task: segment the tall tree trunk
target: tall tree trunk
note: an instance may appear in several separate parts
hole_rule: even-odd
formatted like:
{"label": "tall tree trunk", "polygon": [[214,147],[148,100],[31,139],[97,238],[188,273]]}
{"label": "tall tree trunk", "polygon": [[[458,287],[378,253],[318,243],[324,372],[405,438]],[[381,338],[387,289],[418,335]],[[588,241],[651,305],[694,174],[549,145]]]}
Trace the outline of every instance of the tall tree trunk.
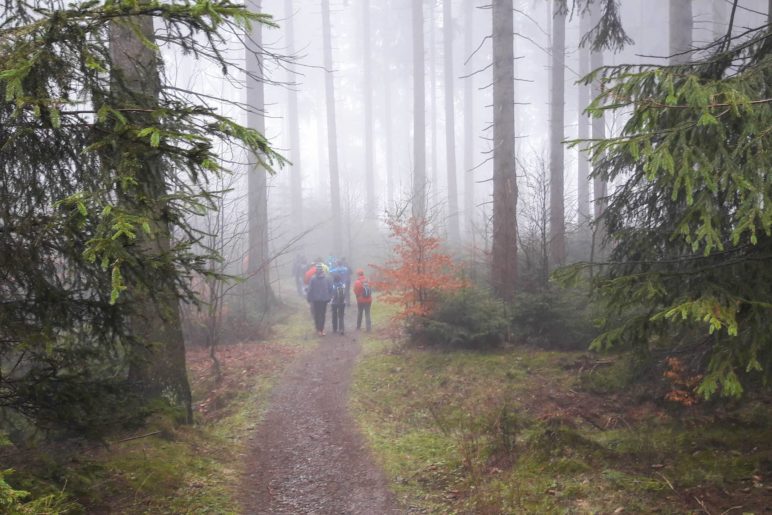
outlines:
{"label": "tall tree trunk", "polygon": [[[607,191],[607,184],[600,176],[593,179],[594,218],[597,221],[605,210]],[[592,140],[599,140],[605,138],[605,118],[602,113],[599,117],[593,117],[592,122]],[[603,66],[603,56],[602,49],[598,51],[591,51],[590,58],[590,66],[593,71]],[[593,4],[591,9],[592,21],[592,27],[597,26],[601,15],[600,8],[597,4]],[[598,97],[601,92],[601,85],[600,80],[595,80],[591,86],[591,95],[593,99]],[[601,241],[605,235],[605,230],[599,224],[596,228],[596,241]]]}
{"label": "tall tree trunk", "polygon": [[726,0],[712,0],[711,5],[712,9],[713,39],[717,40],[721,38],[726,34],[727,26],[727,20],[728,16],[727,11],[728,5]]}
{"label": "tall tree trunk", "polygon": [[693,19],[692,18],[692,0],[670,0],[669,5],[669,44],[670,60],[671,64],[683,64],[687,63],[691,60]]}
{"label": "tall tree trunk", "polygon": [[[131,332],[139,341],[130,360],[129,380],[141,398],[148,402],[161,400],[180,410],[188,422],[192,422],[192,407],[191,394],[186,370],[184,342],[181,324],[178,298],[176,294],[173,271],[156,275],[152,293],[149,286],[139,281],[129,281],[129,294],[137,308],[131,319]],[[123,104],[152,110],[157,104],[161,84],[156,53],[150,46],[154,40],[153,18],[149,16],[136,16],[112,23],[110,27],[111,81],[112,106],[120,108]],[[167,193],[161,156],[155,152],[139,156],[115,155],[115,167],[122,166],[121,161],[131,158],[138,186],[143,191],[138,202],[136,193],[123,190],[118,194],[125,197],[129,207],[149,216],[151,237],[139,231],[137,235],[137,245],[144,255],[159,262],[165,261],[161,257],[169,252],[171,243],[171,230],[164,218],[165,205],[163,199]],[[137,109],[124,113],[131,123],[141,126],[150,122],[150,117],[146,112]]]}
{"label": "tall tree trunk", "polygon": [[[270,269],[267,172],[261,164],[260,156],[251,155],[248,174],[248,230],[249,234],[248,273],[247,288],[259,313],[265,313],[271,308],[275,300],[270,281]],[[259,53],[262,46],[262,24],[254,24],[248,35],[246,51],[246,89],[248,110],[247,115],[247,126],[261,134],[265,133],[263,66],[259,58]],[[248,5],[251,11],[261,12],[262,0],[249,0]]]}
{"label": "tall tree trunk", "polygon": [[423,0],[413,0],[412,5],[413,62],[413,144],[414,160],[412,209],[414,218],[426,218],[426,204],[427,200],[426,175],[425,94],[424,46],[423,23]]}
{"label": "tall tree trunk", "polygon": [[[435,0],[429,0],[429,61],[428,72],[430,81],[429,88],[429,112],[430,116],[429,125],[430,129],[431,159],[431,180],[428,187],[433,194],[439,192],[438,142],[437,131],[437,114],[438,110],[437,103],[436,46]],[[423,0],[413,0],[419,3],[423,3]]]}
{"label": "tall tree trunk", "polygon": [[329,0],[322,0],[322,16],[325,76],[325,82],[327,117],[328,154],[329,164],[332,219],[332,230],[333,252],[340,253],[342,248],[341,202],[340,194],[337,141],[335,100],[332,53],[330,11]]}
{"label": "tall tree trunk", "polygon": [[453,66],[453,28],[452,23],[451,0],[443,0],[443,28],[445,100],[445,134],[448,204],[448,234],[450,242],[458,243],[460,239],[458,214],[459,216],[456,163],[456,155],[454,103],[454,90],[453,83],[454,79]]}
{"label": "tall tree trunk", "polygon": [[376,215],[375,182],[375,175],[373,151],[373,119],[372,96],[372,64],[370,21],[370,0],[362,0],[362,24],[364,68],[364,113],[365,135],[365,164],[364,168],[366,188],[366,216],[373,219]]}
{"label": "tall tree trunk", "polygon": [[473,16],[474,12],[474,3],[469,0],[464,3],[465,7],[465,31],[464,38],[465,58],[470,60],[466,67],[466,76],[464,83],[464,208],[466,236],[471,238],[474,234],[474,176],[472,172],[474,165],[474,115],[473,94],[474,76],[470,75],[473,71],[470,56],[474,50],[473,46],[474,22]]}
{"label": "tall tree trunk", "polygon": [[493,201],[492,270],[491,277],[496,295],[505,300],[513,300],[516,291],[517,279],[517,197],[515,145],[514,90],[513,11],[513,0],[492,0],[493,76]]}
{"label": "tall tree trunk", "polygon": [[564,100],[565,92],[564,81],[565,59],[565,24],[566,16],[564,11],[558,7],[552,18],[553,29],[552,33],[551,58],[552,67],[551,71],[552,83],[550,111],[550,211],[549,215],[550,225],[550,256],[553,265],[564,265],[566,252],[565,239],[564,186],[564,151],[563,147],[564,131]]}
{"label": "tall tree trunk", "polygon": [[[585,229],[590,220],[590,206],[589,183],[590,166],[588,154],[579,146],[578,151],[578,175],[577,179],[578,189],[577,197],[578,207],[578,224]],[[578,87],[578,140],[587,140],[590,136],[590,120],[584,111],[590,102],[590,86],[581,84]],[[579,48],[579,77],[585,77],[590,71],[590,54],[589,45]],[[585,14],[580,17],[580,38],[591,29],[589,16]]]}
{"label": "tall tree trunk", "polygon": [[[302,194],[302,173],[299,128],[299,116],[297,92],[296,87],[290,86],[288,90],[288,109],[289,145],[290,159],[292,163],[290,170],[290,178],[291,218],[293,222],[295,232],[299,233],[304,229]],[[287,48],[287,53],[291,58],[295,58],[294,12],[292,0],[285,0],[285,8]],[[295,83],[297,79],[293,62],[287,63],[288,81],[289,85]]]}
{"label": "tall tree trunk", "polygon": [[384,106],[383,127],[385,142],[386,187],[387,191],[387,205],[390,210],[394,206],[396,186],[394,164],[394,141],[392,129],[392,123],[393,115],[392,111],[391,82],[392,79],[390,67],[391,59],[388,50],[383,57],[384,62],[383,67],[383,92]]}

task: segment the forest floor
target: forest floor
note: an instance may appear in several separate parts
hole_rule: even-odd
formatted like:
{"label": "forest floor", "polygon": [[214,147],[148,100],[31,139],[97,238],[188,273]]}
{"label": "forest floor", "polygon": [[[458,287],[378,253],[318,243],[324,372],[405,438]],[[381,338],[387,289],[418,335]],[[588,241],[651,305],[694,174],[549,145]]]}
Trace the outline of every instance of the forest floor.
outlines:
{"label": "forest floor", "polygon": [[521,513],[772,513],[772,405],[768,397],[684,408],[669,404],[632,382],[631,360],[624,355],[600,356],[584,352],[557,352],[520,346],[482,351],[406,345],[389,320],[390,309],[376,305],[373,333],[354,332],[355,308],[347,311],[347,335],[315,336],[305,302],[297,299],[266,340],[220,346],[218,353],[222,375],[215,381],[206,349],[192,348],[188,354],[190,377],[194,392],[196,424],[177,427],[162,417],[150,420],[147,427],[113,437],[103,445],[89,444],[41,447],[11,459],[1,456],[5,466],[18,469],[8,479],[37,497],[63,492],[70,501],[46,513],[198,514],[319,513],[380,514],[395,513],[478,514]]}
{"label": "forest floor", "polygon": [[624,353],[605,356],[587,352],[552,351],[526,346],[481,350],[409,345],[382,330],[363,342],[363,353],[352,382],[352,406],[357,420],[390,478],[399,501],[414,512],[473,514],[560,513],[701,513],[712,515],[735,513],[772,513],[772,398],[750,394],[740,402],[719,401],[686,407],[664,400],[654,381],[637,381],[634,358]]}

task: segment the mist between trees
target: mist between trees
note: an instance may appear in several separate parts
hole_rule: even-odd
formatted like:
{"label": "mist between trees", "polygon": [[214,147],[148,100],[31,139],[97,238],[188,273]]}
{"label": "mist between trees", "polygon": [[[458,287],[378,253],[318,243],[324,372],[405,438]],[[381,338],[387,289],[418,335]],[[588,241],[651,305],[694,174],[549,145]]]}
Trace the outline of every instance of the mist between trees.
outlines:
{"label": "mist between trees", "polygon": [[[293,259],[344,258],[355,268],[383,263],[391,255],[390,224],[413,217],[440,242],[469,282],[511,308],[526,294],[555,293],[554,271],[564,283],[577,281],[603,311],[604,327],[594,346],[647,345],[649,338],[676,330],[696,356],[695,369],[706,375],[699,395],[741,394],[746,374],[768,375],[771,343],[764,328],[770,307],[770,85],[769,4],[765,1],[690,0],[666,1],[278,0],[250,1],[245,9],[225,2],[93,2],[66,6],[41,0],[30,4],[7,2],[0,26],[0,153],[1,357],[0,400],[7,426],[101,431],[146,412],[141,407],[160,400],[178,409],[181,419],[191,419],[190,394],[184,370],[183,326],[190,344],[215,345],[265,333],[288,292]],[[91,419],[99,402],[125,406],[117,420]],[[65,384],[75,393],[59,396],[53,390]]]}

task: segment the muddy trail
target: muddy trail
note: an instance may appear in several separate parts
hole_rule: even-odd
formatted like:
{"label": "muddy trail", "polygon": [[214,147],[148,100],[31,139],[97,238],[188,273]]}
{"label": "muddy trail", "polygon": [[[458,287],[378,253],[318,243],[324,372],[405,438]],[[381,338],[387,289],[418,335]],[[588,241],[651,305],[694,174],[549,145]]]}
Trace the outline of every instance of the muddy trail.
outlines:
{"label": "muddy trail", "polygon": [[[330,333],[323,337],[313,334],[310,321],[306,344],[313,347],[300,355],[289,367],[273,391],[268,407],[252,441],[248,456],[243,489],[243,514],[378,514],[401,513],[394,496],[389,490],[386,478],[375,462],[348,409],[348,400],[352,369],[360,351],[359,332],[349,330],[345,336]],[[354,327],[351,312],[357,309],[348,308],[347,327]]]}

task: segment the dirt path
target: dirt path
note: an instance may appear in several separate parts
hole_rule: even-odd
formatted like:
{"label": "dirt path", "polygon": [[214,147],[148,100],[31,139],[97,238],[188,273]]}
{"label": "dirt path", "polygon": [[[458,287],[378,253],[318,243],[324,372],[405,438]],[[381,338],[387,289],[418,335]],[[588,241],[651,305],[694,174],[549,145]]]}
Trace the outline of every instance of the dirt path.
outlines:
{"label": "dirt path", "polygon": [[[254,514],[378,514],[401,513],[382,472],[375,463],[347,408],[348,394],[352,370],[360,348],[356,332],[351,331],[344,336],[328,334],[324,337],[309,337],[307,344],[315,347],[297,358],[275,389],[269,406],[255,436],[248,460],[244,489],[244,513]],[[351,316],[346,321],[351,328]]]}

